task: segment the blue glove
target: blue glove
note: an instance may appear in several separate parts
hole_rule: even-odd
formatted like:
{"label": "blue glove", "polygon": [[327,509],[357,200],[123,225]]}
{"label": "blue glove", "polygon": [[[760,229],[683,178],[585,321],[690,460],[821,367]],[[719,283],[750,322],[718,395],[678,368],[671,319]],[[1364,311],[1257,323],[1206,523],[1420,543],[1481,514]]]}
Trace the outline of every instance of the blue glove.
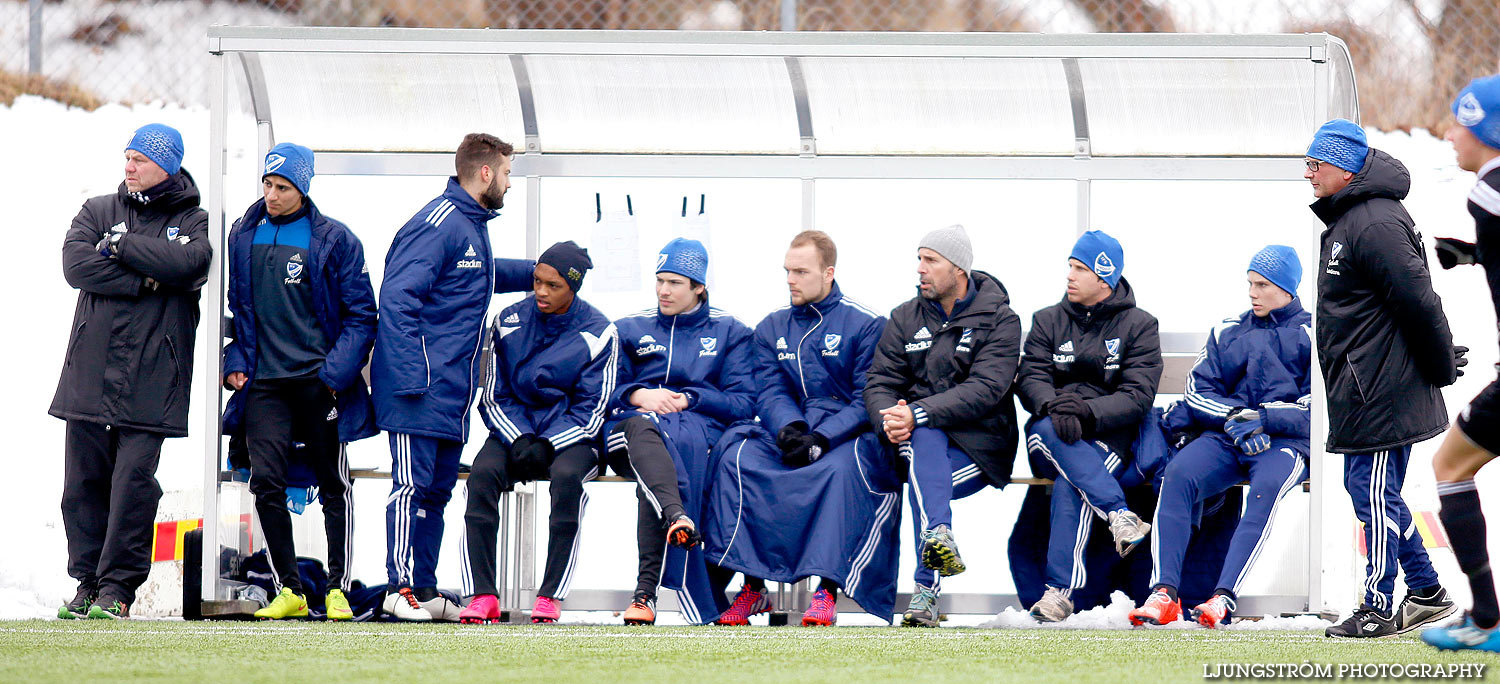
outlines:
{"label": "blue glove", "polygon": [[295,514],[302,514],[310,498],[308,488],[288,487],[286,489],[288,511]]}
{"label": "blue glove", "polygon": [[1253,434],[1263,433],[1264,429],[1263,419],[1258,411],[1247,409],[1243,409],[1232,414],[1224,425],[1224,432],[1231,437],[1236,445],[1240,445],[1243,440]]}
{"label": "blue glove", "polygon": [[1262,432],[1249,436],[1238,444],[1242,451],[1247,455],[1256,455],[1265,451],[1271,447],[1271,437]]}

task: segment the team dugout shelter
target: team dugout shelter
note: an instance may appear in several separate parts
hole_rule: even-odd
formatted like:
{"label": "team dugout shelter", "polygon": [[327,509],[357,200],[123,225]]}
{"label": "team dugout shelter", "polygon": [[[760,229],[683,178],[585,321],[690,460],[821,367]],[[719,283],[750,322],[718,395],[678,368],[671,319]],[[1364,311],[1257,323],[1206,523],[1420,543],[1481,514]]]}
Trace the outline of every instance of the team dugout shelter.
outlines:
{"label": "team dugout shelter", "polygon": [[[585,245],[611,202],[640,220],[641,283],[634,291],[591,291],[592,277],[579,295],[616,318],[651,305],[651,258],[670,235],[647,226],[648,198],[709,199],[713,303],[750,323],[787,302],[780,261],[788,239],[801,229],[824,229],[839,243],[839,285],[882,312],[913,296],[915,242],[929,229],[962,222],[974,240],[976,266],[1004,280],[1021,320],[1061,297],[1066,254],[1078,234],[1102,228],[1126,245],[1126,271],[1142,307],[1159,317],[1167,366],[1158,403],[1174,398],[1213,324],[1246,308],[1244,265],[1266,243],[1294,245],[1308,274],[1316,273],[1318,224],[1309,211],[1302,159],[1314,129],[1329,118],[1359,119],[1355,80],[1346,44],[1327,34],[1286,35],[588,31],[213,26],[207,33],[213,77],[207,198],[215,258],[205,299],[197,402],[203,451],[203,549],[189,549],[185,615],[207,617],[239,613],[234,583],[224,580],[226,549],[245,550],[253,527],[247,490],[225,473],[220,350],[225,329],[225,233],[244,206],[258,196],[260,160],[276,142],[297,142],[316,151],[315,198],[357,196],[364,202],[319,205],[361,235],[377,290],[385,250],[396,229],[453,174],[453,149],[467,132],[488,132],[516,145],[511,192],[491,231],[496,256],[534,257],[555,240],[574,239]],[[1286,502],[1305,522],[1288,522],[1277,557],[1261,561],[1240,606],[1245,614],[1347,609],[1355,603],[1362,562],[1350,541],[1353,519],[1338,463],[1321,448],[1326,426],[1321,375],[1315,372],[1310,486]],[[1009,582],[1004,548],[1020,497],[1007,486],[982,520],[956,513],[966,558],[993,581],[945,580],[944,611],[991,614],[1016,601],[993,586]],[[520,607],[535,589],[535,489],[528,485],[509,498],[501,565],[504,604]],[[616,609],[627,602],[633,551],[615,591],[575,591],[569,609]],[[389,465],[385,439],[357,442],[368,463]],[[385,202],[394,187],[419,187],[404,205]],[[1315,278],[1305,278],[1299,297],[1311,302]],[[384,528],[363,512],[359,529]],[[1024,453],[1017,458],[1018,482],[1027,478]]]}

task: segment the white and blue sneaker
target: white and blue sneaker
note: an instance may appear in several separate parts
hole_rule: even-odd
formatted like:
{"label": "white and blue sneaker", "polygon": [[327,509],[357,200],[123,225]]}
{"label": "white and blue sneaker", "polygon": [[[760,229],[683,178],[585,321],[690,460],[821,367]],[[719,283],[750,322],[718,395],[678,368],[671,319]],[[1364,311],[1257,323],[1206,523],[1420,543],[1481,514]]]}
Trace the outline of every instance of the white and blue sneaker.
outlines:
{"label": "white and blue sneaker", "polygon": [[1455,625],[1425,629],[1421,634],[1421,638],[1424,642],[1441,650],[1477,650],[1495,652],[1500,652],[1500,631],[1494,628],[1486,629],[1478,628],[1467,611],[1462,621]]}

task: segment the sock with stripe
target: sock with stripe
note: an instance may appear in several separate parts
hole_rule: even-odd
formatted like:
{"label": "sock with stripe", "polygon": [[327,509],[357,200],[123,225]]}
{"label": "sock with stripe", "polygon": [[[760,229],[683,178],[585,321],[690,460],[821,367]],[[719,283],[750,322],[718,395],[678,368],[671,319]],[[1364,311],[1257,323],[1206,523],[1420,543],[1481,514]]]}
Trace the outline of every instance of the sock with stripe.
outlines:
{"label": "sock with stripe", "polygon": [[1440,505],[1439,515],[1461,569],[1468,576],[1473,597],[1472,620],[1482,628],[1493,628],[1500,620],[1500,612],[1487,549],[1486,524],[1475,482],[1471,479],[1457,482],[1437,482]]}

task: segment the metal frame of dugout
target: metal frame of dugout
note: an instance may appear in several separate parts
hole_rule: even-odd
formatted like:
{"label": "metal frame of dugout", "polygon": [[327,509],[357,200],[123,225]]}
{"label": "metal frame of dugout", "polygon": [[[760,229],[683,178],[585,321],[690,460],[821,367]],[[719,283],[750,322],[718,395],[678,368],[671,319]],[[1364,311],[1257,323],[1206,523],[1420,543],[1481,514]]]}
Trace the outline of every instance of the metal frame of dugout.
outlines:
{"label": "metal frame of dugout", "polygon": [[[1359,118],[1354,76],[1346,44],[1327,34],[1282,35],[592,31],[243,27],[210,26],[207,33],[213,78],[207,208],[216,251],[207,290],[216,294],[203,319],[201,349],[220,349],[224,318],[225,189],[232,88],[254,115],[259,159],[280,137],[308,144],[318,153],[320,175],[450,175],[453,140],[478,129],[519,144],[512,173],[527,177],[526,252],[534,258],[540,249],[542,181],[562,177],[757,178],[800,180],[802,225],[811,228],[820,179],[1049,179],[1075,182],[1078,233],[1090,226],[1092,180],[1286,180],[1299,178],[1307,135],[1330,117]],[[1322,610],[1333,576],[1323,568],[1325,487],[1321,377],[1313,373],[1315,396],[1306,596],[1247,597],[1261,612]],[[218,410],[204,416],[204,551],[235,535],[220,509],[221,432]],[[199,587],[202,617],[231,614],[244,608],[228,597],[215,562],[203,562]],[[992,612],[1005,603],[1000,595],[972,594],[944,602],[953,612]],[[199,391],[203,405],[222,407],[221,359],[215,355]],[[632,136],[591,135],[585,118],[629,121]],[[612,592],[576,592],[569,606],[598,593],[602,610],[619,606]],[[516,518],[535,525],[534,511],[519,511]]]}

